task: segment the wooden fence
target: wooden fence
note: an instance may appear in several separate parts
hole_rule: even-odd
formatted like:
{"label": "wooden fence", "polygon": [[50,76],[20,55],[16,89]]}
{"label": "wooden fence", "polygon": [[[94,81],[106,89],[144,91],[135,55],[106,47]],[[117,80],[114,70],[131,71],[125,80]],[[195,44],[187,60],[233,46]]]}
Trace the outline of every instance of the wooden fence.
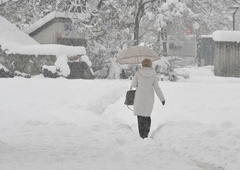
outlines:
{"label": "wooden fence", "polygon": [[231,77],[240,77],[240,43],[236,42],[215,42],[214,55],[214,73],[216,76]]}

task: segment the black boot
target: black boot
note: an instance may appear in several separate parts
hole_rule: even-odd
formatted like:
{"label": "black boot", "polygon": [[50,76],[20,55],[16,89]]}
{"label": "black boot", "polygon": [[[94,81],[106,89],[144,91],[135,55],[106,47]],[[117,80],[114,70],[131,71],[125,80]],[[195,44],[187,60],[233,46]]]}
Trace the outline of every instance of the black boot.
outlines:
{"label": "black boot", "polygon": [[145,138],[147,138],[150,131],[151,121],[151,117],[148,117],[138,116],[138,125],[140,137],[144,139]]}

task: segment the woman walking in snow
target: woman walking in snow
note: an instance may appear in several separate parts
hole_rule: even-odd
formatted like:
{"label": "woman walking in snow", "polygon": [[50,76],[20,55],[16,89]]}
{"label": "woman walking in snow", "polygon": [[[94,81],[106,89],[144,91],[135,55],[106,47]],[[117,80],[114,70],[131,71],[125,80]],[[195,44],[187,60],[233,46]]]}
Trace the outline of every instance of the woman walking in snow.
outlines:
{"label": "woman walking in snow", "polygon": [[160,87],[159,86],[156,74],[154,70],[152,68],[152,61],[148,59],[144,59],[142,62],[142,68],[137,71],[132,81],[132,87],[138,88],[136,90],[136,92],[134,102],[134,115],[136,115],[138,119],[138,125],[140,137],[145,138],[147,138],[150,131],[151,121],[151,116],[150,118],[153,109],[154,101],[154,89],[163,106],[165,103],[165,99]]}

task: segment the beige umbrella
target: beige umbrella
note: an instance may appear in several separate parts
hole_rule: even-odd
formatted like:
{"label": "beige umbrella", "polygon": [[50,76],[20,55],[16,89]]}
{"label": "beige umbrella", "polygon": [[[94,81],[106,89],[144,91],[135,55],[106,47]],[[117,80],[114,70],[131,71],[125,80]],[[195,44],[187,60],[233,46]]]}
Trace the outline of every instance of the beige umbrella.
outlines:
{"label": "beige umbrella", "polygon": [[121,64],[138,64],[140,63],[146,58],[150,59],[152,61],[158,60],[159,58],[157,54],[152,50],[149,47],[145,46],[134,46],[123,50],[120,52],[117,58],[117,62]]}

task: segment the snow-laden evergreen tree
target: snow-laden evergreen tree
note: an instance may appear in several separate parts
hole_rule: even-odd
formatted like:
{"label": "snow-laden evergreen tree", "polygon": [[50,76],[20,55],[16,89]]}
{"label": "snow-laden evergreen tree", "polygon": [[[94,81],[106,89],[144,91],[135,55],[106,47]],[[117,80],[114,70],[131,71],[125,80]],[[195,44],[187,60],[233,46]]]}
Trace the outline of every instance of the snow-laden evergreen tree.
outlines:
{"label": "snow-laden evergreen tree", "polygon": [[[191,9],[184,3],[177,0],[168,0],[166,1],[155,1],[147,6],[146,6],[145,10],[145,14],[142,18],[141,25],[139,33],[140,33],[139,39],[146,44],[149,44],[161,57],[161,58],[157,64],[154,64],[154,69],[159,73],[169,77],[169,79],[174,81],[176,76],[174,72],[173,65],[173,60],[180,60],[180,57],[176,56],[168,56],[167,47],[167,43],[173,42],[179,46],[185,39],[187,34],[187,30],[191,30],[191,34],[195,34],[199,27],[198,22],[199,16],[193,13]],[[161,69],[157,68],[161,67]]]}
{"label": "snow-laden evergreen tree", "polygon": [[171,41],[175,41],[176,43],[180,43],[185,37],[187,33],[186,30],[190,29],[192,34],[195,34],[195,32],[198,28],[198,15],[194,14],[191,9],[187,7],[185,3],[180,2],[177,0],[167,0],[169,1],[161,2],[159,1],[155,3],[146,11],[146,15],[143,18],[143,23],[141,27],[141,37],[149,43],[153,44],[155,51],[162,55],[167,55],[167,49],[166,44],[169,40],[167,39],[171,37]]}
{"label": "snow-laden evergreen tree", "polygon": [[0,6],[0,15],[1,15],[6,18],[11,22],[14,23],[20,28],[31,25],[34,22],[40,18],[55,10],[56,8],[55,9],[56,0],[7,0],[1,5]]}
{"label": "snow-laden evergreen tree", "polygon": [[199,34],[203,34],[207,35],[208,34],[212,34],[213,31],[218,30],[223,30],[221,29],[228,30],[232,30],[232,15],[234,11],[235,10],[230,7],[236,6],[240,6],[240,1],[238,0],[187,0],[182,0],[182,2],[185,2],[189,8],[191,8],[194,13],[199,14],[200,18],[198,23],[199,23],[200,28],[199,29]]}

